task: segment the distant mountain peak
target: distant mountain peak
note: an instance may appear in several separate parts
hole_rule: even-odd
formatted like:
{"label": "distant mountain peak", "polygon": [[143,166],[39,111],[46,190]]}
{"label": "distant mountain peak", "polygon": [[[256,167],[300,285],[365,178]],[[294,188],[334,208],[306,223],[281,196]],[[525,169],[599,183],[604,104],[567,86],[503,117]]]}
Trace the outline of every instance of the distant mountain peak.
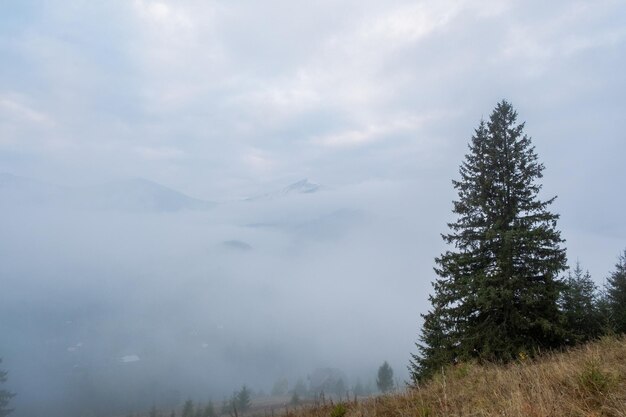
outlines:
{"label": "distant mountain peak", "polygon": [[109,211],[154,212],[170,212],[184,210],[205,210],[215,207],[214,203],[190,197],[178,191],[149,180],[141,178],[124,179],[91,186],[71,187],[59,186],[17,176],[7,173],[0,173],[0,207],[28,207]]}
{"label": "distant mountain peak", "polygon": [[263,200],[269,200],[290,195],[303,194],[311,194],[319,191],[325,188],[319,184],[312,182],[307,178],[304,178],[289,185],[278,191],[264,194],[259,196],[253,197],[247,199],[248,201]]}
{"label": "distant mountain peak", "polygon": [[305,178],[289,185],[283,189],[283,194],[298,193],[313,193],[319,190],[321,187],[320,185],[309,181],[308,178]]}

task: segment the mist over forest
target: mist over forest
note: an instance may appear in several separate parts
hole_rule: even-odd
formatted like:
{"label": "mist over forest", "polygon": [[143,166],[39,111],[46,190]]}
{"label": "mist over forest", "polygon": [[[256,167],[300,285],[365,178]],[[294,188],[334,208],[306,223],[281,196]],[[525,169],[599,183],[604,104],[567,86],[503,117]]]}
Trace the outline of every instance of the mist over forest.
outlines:
{"label": "mist over forest", "polygon": [[[377,367],[386,359],[395,366],[397,381],[406,380],[405,359],[413,346],[419,310],[414,297],[426,298],[429,280],[415,280],[416,270],[427,276],[436,250],[417,237],[424,233],[436,234],[437,225],[429,220],[420,225],[411,220],[412,214],[427,209],[428,200],[419,198],[415,185],[374,183],[345,188],[313,187],[312,181],[299,181],[295,186],[198,209],[183,207],[184,196],[142,180],[143,189],[131,188],[136,205],[115,207],[103,193],[94,197],[93,189],[73,189],[62,196],[25,186],[33,181],[4,174],[1,225],[4,238],[1,248],[3,284],[0,331],[10,342],[3,354],[11,370],[11,386],[20,395],[14,401],[21,415],[37,415],[43,410],[58,410],[56,416],[91,402],[116,410],[139,409],[163,402],[169,406],[185,398],[220,401],[245,383],[254,390],[269,393],[277,379],[286,378],[292,385],[321,368],[339,368],[346,376],[345,384],[374,383]],[[118,184],[118,196],[129,191]],[[9,192],[19,204],[9,205]]]}
{"label": "mist over forest", "polygon": [[147,409],[154,404],[172,408],[185,399],[221,401],[245,384],[257,393],[270,393],[275,383],[286,378],[291,388],[321,369],[340,370],[349,388],[358,382],[375,386],[376,368],[386,359],[394,366],[396,383],[403,385],[408,378],[405,364],[414,344],[430,286],[433,258],[446,247],[436,237],[449,218],[447,181],[375,182],[339,187],[304,180],[237,200],[204,202],[146,180],[121,181],[90,187],[64,187],[4,173],[0,187],[3,203],[0,225],[4,238],[0,247],[3,282],[0,332],[6,342],[3,353],[11,375],[11,388],[20,394],[15,398],[16,415],[68,415],[84,410],[98,410],[102,414]]}

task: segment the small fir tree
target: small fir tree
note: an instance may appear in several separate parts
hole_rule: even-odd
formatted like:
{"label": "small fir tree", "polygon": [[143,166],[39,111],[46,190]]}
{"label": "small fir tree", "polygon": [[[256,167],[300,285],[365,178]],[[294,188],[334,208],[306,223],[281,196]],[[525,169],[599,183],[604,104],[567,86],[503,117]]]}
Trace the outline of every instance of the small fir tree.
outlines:
{"label": "small fir tree", "polygon": [[285,378],[281,378],[274,382],[274,384],[271,393],[273,396],[277,396],[284,395],[288,392],[289,388],[288,380]]}
{"label": "small fir tree", "polygon": [[251,394],[249,390],[246,385],[243,385],[240,391],[236,393],[234,399],[236,406],[237,410],[243,412],[247,411],[250,407],[251,403]]}
{"label": "small fir tree", "polygon": [[366,394],[365,389],[360,379],[357,379],[357,381],[352,390],[353,390],[353,393],[357,396],[362,396]]}
{"label": "small fir tree", "polygon": [[203,412],[202,417],[216,417],[216,414],[213,402],[211,401],[209,401],[207,405],[204,408]]}
{"label": "small fir tree", "polygon": [[222,404],[220,412],[221,415],[227,414],[231,412],[234,404],[233,400],[230,400],[230,401],[226,398],[224,398],[222,402]]}
{"label": "small fir tree", "polygon": [[347,392],[347,387],[343,379],[344,378],[338,378],[335,382],[332,387],[332,392],[340,397]]}
{"label": "small fir tree", "polygon": [[192,400],[190,399],[189,399],[185,401],[182,412],[182,417],[194,417],[194,405]]}
{"label": "small fir tree", "polygon": [[393,380],[393,370],[386,360],[379,368],[378,370],[376,383],[378,388],[382,393],[386,393],[392,390],[394,385]]}
{"label": "small fir tree", "polygon": [[411,378],[416,384],[418,380],[429,377],[438,371],[442,364],[448,364],[453,362],[456,355],[455,348],[452,344],[451,330],[452,326],[446,324],[447,316],[446,311],[439,303],[440,301],[431,295],[429,298],[434,308],[426,314],[422,315],[423,320],[422,333],[419,341],[416,345],[418,349],[418,354],[411,354],[411,360],[409,366],[409,372]]}
{"label": "small fir tree", "polygon": [[[14,410],[9,407],[10,400],[16,395],[5,389],[0,389],[0,417],[6,417]],[[0,385],[5,383],[7,380],[7,372],[0,369]],[[0,365],[2,361],[0,357]]]}
{"label": "small fir tree", "polygon": [[567,333],[568,342],[573,345],[585,342],[598,337],[602,332],[602,322],[598,304],[597,288],[588,271],[584,273],[578,261],[573,270],[568,272],[567,277],[564,282],[564,289],[562,293],[560,303],[564,316]]}
{"label": "small fir tree", "polygon": [[617,333],[626,333],[626,249],[619,257],[614,270],[607,279],[605,291],[607,305],[610,316],[610,321],[612,329]]}
{"label": "small fir tree", "polygon": [[613,328],[612,318],[611,307],[609,303],[607,294],[606,281],[605,285],[599,289],[597,298],[596,303],[596,308],[598,312],[600,323],[601,330],[600,333],[601,335],[612,334],[615,332]]}
{"label": "small fir tree", "polygon": [[293,392],[296,393],[299,397],[303,397],[307,396],[308,390],[306,385],[302,379],[298,379],[294,387]]}
{"label": "small fir tree", "polygon": [[520,353],[552,348],[562,344],[565,336],[558,304],[562,284],[557,276],[566,268],[565,248],[560,247],[564,241],[555,226],[559,216],[547,210],[554,198],[543,201],[538,198],[542,186],[538,183],[544,169],[529,138],[524,132],[524,123],[517,124],[517,114],[509,102],[503,101],[496,106],[487,123],[482,120],[471,139],[468,153],[460,168],[460,180],[452,182],[459,195],[452,208],[458,219],[449,224],[450,232],[442,236],[445,242],[453,247],[436,259],[434,293],[430,298],[433,308],[424,316],[424,326],[417,353],[412,358],[410,369],[414,383],[456,360],[471,359],[505,361],[513,359]]}

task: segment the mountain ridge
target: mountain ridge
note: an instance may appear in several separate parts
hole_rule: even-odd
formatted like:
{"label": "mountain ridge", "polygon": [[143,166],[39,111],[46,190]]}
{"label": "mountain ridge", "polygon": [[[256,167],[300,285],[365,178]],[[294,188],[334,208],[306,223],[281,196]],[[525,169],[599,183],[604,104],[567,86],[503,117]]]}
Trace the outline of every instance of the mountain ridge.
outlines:
{"label": "mountain ridge", "polygon": [[104,211],[155,212],[169,212],[185,210],[207,210],[214,207],[216,203],[195,198],[153,181],[142,178],[133,178],[106,182],[101,184],[75,187],[59,185],[45,182],[4,172],[0,174],[0,207],[29,207],[70,209]]}
{"label": "mountain ridge", "polygon": [[308,178],[304,178],[288,185],[277,191],[267,193],[251,197],[245,199],[245,201],[254,201],[271,200],[298,194],[311,194],[316,193],[326,188],[317,183],[311,182]]}

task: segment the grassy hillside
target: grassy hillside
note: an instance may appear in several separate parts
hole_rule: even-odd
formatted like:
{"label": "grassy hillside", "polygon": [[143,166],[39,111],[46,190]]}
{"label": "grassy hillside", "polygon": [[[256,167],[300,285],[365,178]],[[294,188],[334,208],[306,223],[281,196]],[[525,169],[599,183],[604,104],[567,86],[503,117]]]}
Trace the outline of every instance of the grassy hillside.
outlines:
{"label": "grassy hillside", "polygon": [[604,339],[563,353],[547,354],[536,360],[522,358],[516,363],[503,366],[466,363],[450,367],[431,381],[416,389],[397,394],[383,396],[356,403],[328,405],[303,409],[289,414],[299,417],[429,416],[520,416],[528,417],[553,416],[626,416],[626,337]]}

